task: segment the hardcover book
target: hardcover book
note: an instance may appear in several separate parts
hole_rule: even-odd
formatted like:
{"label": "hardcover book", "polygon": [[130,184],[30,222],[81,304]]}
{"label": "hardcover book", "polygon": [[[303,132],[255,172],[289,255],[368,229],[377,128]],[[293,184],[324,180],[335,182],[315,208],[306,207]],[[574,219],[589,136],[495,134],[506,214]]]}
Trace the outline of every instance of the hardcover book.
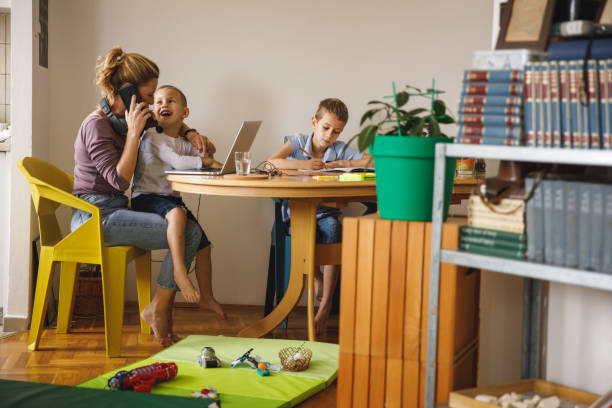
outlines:
{"label": "hardcover book", "polygon": [[610,113],[608,109],[608,105],[610,97],[608,94],[608,83],[606,61],[598,61],[599,89],[599,108],[600,130],[602,138],[602,149],[611,149],[611,136],[612,138],[611,129],[612,125],[611,120]]}
{"label": "hardcover book", "polygon": [[468,95],[462,94],[461,98],[461,102],[466,105],[478,105],[491,106],[514,107],[520,107],[522,104],[522,97],[508,96],[501,96],[479,95]]}
{"label": "hardcover book", "polygon": [[[526,229],[527,241],[527,245],[526,258],[531,261],[535,261],[536,230],[536,221],[534,217],[535,213],[535,209],[533,195],[532,198],[526,202],[525,217]],[[536,180],[532,177],[526,177],[524,181],[526,194],[527,193],[532,190],[532,189]]]}
{"label": "hardcover book", "polygon": [[543,62],[541,66],[542,71],[540,75],[541,81],[541,111],[540,109],[542,128],[542,145],[545,147],[550,147],[552,143],[551,114],[551,106],[549,74],[549,66],[547,62]]}
{"label": "hardcover book", "polygon": [[550,61],[549,66],[550,101],[550,120],[552,135],[552,147],[562,147],[561,132],[561,121],[560,98],[560,93],[559,70],[557,61]]}
{"label": "hardcover book", "polygon": [[601,272],[612,274],[612,185],[608,184],[603,184],[604,194],[604,225],[603,229],[604,233],[603,240],[602,259]]}
{"label": "hardcover book", "polygon": [[600,131],[599,102],[600,98],[599,91],[598,82],[597,61],[593,60],[589,60],[588,63],[588,120],[589,125],[588,128],[588,132],[590,139],[590,149],[601,149],[602,145]]}
{"label": "hardcover book", "polygon": [[468,82],[463,84],[462,94],[467,95],[475,95],[498,96],[522,96],[523,84],[511,83],[474,83]]}
{"label": "hardcover book", "polygon": [[[553,42],[548,46],[547,53],[547,60],[574,60],[583,59],[587,53],[587,49],[590,40],[582,39],[581,40],[577,40],[558,42]],[[592,44],[590,50],[590,58],[598,60],[612,58],[612,38],[597,38],[592,41]]]}
{"label": "hardcover book", "polygon": [[496,146],[519,146],[523,145],[522,140],[511,137],[474,136],[473,136],[461,136],[457,139],[459,143],[468,144],[493,145]]}
{"label": "hardcover book", "polygon": [[479,136],[503,138],[516,139],[522,139],[522,127],[517,127],[490,125],[483,126],[481,125],[470,125],[460,124],[458,134],[461,136]]}
{"label": "hardcover book", "polygon": [[465,70],[464,73],[464,82],[523,82],[523,70]]}
{"label": "hardcover book", "polygon": [[579,243],[578,232],[579,204],[580,192],[580,182],[570,181],[565,181],[565,188],[566,193],[565,216],[565,267],[574,268],[578,267],[578,241]]}
{"label": "hardcover book", "polygon": [[570,93],[570,82],[568,69],[568,65],[566,61],[558,61],[559,72],[560,92],[560,129],[562,137],[562,147],[567,148],[571,148],[572,146],[571,130]]}
{"label": "hardcover book", "polygon": [[522,122],[522,117],[517,115],[512,115],[470,114],[459,114],[457,123],[468,125],[490,125],[501,126],[514,127],[521,126]]}
{"label": "hardcover book", "polygon": [[498,240],[481,237],[464,236],[460,236],[459,243],[465,243],[478,245],[488,247],[494,247],[510,249],[521,251],[525,250],[525,242],[516,242],[504,240]]}
{"label": "hardcover book", "polygon": [[489,229],[479,228],[468,226],[460,226],[460,234],[463,236],[484,237],[496,240],[504,240],[518,242],[526,242],[526,236],[523,234],[512,233],[508,232]]}
{"label": "hardcover book", "polygon": [[580,182],[579,188],[578,211],[578,268],[585,270],[590,267],[590,254],[591,236],[590,232],[591,226],[591,194],[593,190],[589,182]]}
{"label": "hardcover book", "polygon": [[534,62],[527,62],[525,65],[524,99],[524,119],[525,141],[525,146],[535,146],[535,115],[534,92]]}
{"label": "hardcover book", "polygon": [[569,81],[570,86],[569,93],[569,102],[570,106],[569,115],[570,120],[571,144],[572,148],[578,148],[582,147],[581,132],[582,126],[580,118],[579,86],[581,82],[580,76],[580,72],[578,69],[578,61],[569,61],[568,65]]}
{"label": "hardcover book", "polygon": [[564,266],[565,262],[565,180],[552,180],[551,183],[553,199],[552,218],[552,264],[560,266]]}
{"label": "hardcover book", "polygon": [[542,186],[544,233],[544,262],[548,264],[553,264],[554,259],[553,258],[553,225],[556,221],[553,216],[553,186],[554,180],[542,180],[540,184]]}
{"label": "hardcover book", "polygon": [[597,271],[601,271],[602,267],[602,259],[604,230],[604,186],[600,183],[591,183],[591,218],[590,229],[591,237],[589,261],[587,267],[590,269]]}
{"label": "hardcover book", "polygon": [[513,259],[520,260],[524,259],[524,251],[520,250],[506,249],[507,248],[490,247],[472,244],[463,242],[459,244],[459,249],[463,251],[484,255],[507,258]]}

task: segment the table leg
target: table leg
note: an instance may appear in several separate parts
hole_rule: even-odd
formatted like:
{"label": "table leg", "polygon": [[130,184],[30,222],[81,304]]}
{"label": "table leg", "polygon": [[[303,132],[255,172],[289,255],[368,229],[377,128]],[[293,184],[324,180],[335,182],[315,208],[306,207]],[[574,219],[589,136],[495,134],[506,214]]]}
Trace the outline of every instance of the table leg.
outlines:
{"label": "table leg", "polygon": [[304,275],[308,275],[308,337],[310,341],[315,341],[314,320],[314,269],[316,226],[316,214],[317,200],[312,200],[290,199],[291,221],[291,269],[290,278],[287,290],[283,298],[274,310],[261,320],[250,326],[243,329],[237,335],[241,337],[260,337],[275,329],[290,313],[300,299],[304,286]]}

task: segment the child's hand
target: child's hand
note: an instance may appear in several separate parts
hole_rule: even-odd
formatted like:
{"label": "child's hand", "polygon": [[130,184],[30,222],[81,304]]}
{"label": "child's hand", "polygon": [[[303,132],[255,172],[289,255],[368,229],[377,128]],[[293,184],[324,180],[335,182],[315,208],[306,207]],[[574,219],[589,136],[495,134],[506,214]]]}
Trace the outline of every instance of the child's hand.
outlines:
{"label": "child's hand", "polygon": [[217,161],[212,157],[202,157],[202,163],[203,167],[217,168],[221,168],[223,164]]}
{"label": "child's hand", "polygon": [[326,168],[326,163],[324,163],[321,159],[313,158],[314,159],[306,160],[304,162],[305,166],[304,167],[305,169],[316,170],[320,170]]}
{"label": "child's hand", "polygon": [[334,161],[325,163],[326,167],[329,168],[343,168],[352,167],[350,161],[348,160],[336,160],[338,161]]}

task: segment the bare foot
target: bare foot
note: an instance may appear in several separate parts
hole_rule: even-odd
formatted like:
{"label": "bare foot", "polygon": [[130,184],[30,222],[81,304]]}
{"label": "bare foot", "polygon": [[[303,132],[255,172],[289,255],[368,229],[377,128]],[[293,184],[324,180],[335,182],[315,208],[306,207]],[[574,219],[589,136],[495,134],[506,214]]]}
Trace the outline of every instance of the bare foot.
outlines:
{"label": "bare foot", "polygon": [[168,326],[167,328],[168,321],[167,312],[163,311],[155,310],[154,304],[150,304],[142,311],[141,315],[142,319],[151,327],[154,333],[156,340],[160,345],[165,346],[171,345],[168,338]]}
{"label": "bare foot", "polygon": [[173,310],[174,300],[172,303],[170,312],[168,314],[168,336],[167,336],[171,344],[173,344],[177,342],[182,339],[181,337],[173,332]]}
{"label": "bare foot", "polygon": [[174,278],[183,296],[187,302],[192,303],[196,303],[200,299],[200,295],[193,285],[191,281],[186,274],[182,275],[176,276],[178,274],[175,274]]}
{"label": "bare foot", "polygon": [[213,312],[217,314],[222,320],[226,320],[227,318],[220,304],[212,297],[211,297],[207,299],[202,298],[199,303],[199,306],[201,310],[208,310]]}
{"label": "bare foot", "polygon": [[328,305],[320,305],[317,311],[315,318],[315,333],[319,335],[325,333],[327,327],[327,323],[330,313],[331,309],[331,305],[327,306]]}

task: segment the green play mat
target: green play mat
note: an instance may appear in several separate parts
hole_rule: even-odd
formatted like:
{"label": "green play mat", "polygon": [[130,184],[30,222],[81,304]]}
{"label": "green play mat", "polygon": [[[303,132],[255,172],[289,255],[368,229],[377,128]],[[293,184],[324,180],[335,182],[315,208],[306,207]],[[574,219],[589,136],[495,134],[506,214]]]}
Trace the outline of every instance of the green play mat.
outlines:
{"label": "green play mat", "polygon": [[[149,358],[112,371],[81,383],[79,387],[102,389],[106,388],[108,379],[121,370],[128,370],[157,362],[175,362],[178,367],[178,374],[173,380],[155,385],[152,390],[152,394],[160,394],[189,397],[193,391],[198,391],[205,387],[216,387],[220,395],[223,408],[245,407],[256,408],[289,407],[294,406],[327,387],[335,380],[337,373],[339,348],[337,344],[276,339],[263,339],[192,335]],[[280,349],[290,346],[298,346],[302,344],[313,352],[309,368],[301,372],[291,372],[287,371],[273,372],[267,377],[260,377],[255,370],[248,368],[230,368],[229,363],[252,347],[251,356],[260,355],[264,361],[280,365],[278,354]],[[223,363],[223,367],[202,369],[196,362],[201,350],[205,346],[213,347]],[[108,391],[112,392],[132,392],[130,391]]]}

